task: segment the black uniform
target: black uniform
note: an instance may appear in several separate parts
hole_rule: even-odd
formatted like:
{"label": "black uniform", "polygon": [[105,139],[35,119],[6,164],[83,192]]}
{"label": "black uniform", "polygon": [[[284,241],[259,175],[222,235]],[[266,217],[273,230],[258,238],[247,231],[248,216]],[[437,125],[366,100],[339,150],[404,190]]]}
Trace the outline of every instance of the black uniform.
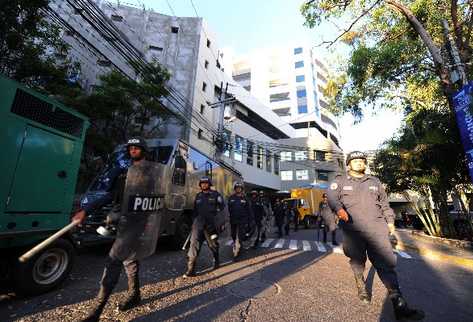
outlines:
{"label": "black uniform", "polygon": [[331,232],[332,236],[332,243],[336,245],[336,230],[337,226],[336,221],[336,216],[330,207],[328,203],[322,201],[319,205],[319,211],[320,215],[319,222],[319,229],[323,229],[323,242],[326,243],[327,241],[327,232]]}
{"label": "black uniform", "polygon": [[363,274],[367,255],[377,271],[380,278],[389,291],[399,290],[398,278],[395,271],[396,259],[389,238],[388,223],[394,223],[394,214],[389,205],[386,193],[379,179],[370,175],[366,175],[361,178],[356,178],[346,174],[337,176],[329,189],[327,194],[330,207],[336,212],[341,209],[345,209],[349,216],[348,222],[340,221],[340,225],[343,230],[344,238],[343,248],[346,256],[350,258],[350,264],[355,274]]}
{"label": "black uniform", "polygon": [[209,238],[214,234],[218,234],[217,228],[215,225],[215,218],[219,212],[223,210],[225,206],[223,198],[217,191],[209,190],[206,192],[199,192],[195,198],[193,216],[194,218],[192,228],[190,243],[190,247],[188,252],[189,262],[194,263],[199,254],[202,243],[207,240],[208,245],[214,256],[215,261],[218,262],[218,253],[219,249],[218,240]]}
{"label": "black uniform", "polygon": [[278,228],[278,234],[279,238],[282,238],[283,234],[283,226],[285,225],[286,221],[287,213],[287,209],[286,204],[280,202],[276,202],[274,206],[274,213],[276,225]]}
{"label": "black uniform", "polygon": [[261,236],[261,234],[263,226],[263,220],[266,214],[264,209],[263,200],[259,197],[252,197],[251,201],[251,205],[254,216],[257,230],[257,235],[255,243],[255,247],[259,244]]}
{"label": "black uniform", "polygon": [[233,194],[228,200],[228,208],[230,216],[231,232],[232,237],[234,244],[234,257],[238,256],[242,240],[245,240],[245,234],[250,231],[252,226],[254,226],[255,221],[253,213],[252,208],[248,199],[243,194],[241,195]]}

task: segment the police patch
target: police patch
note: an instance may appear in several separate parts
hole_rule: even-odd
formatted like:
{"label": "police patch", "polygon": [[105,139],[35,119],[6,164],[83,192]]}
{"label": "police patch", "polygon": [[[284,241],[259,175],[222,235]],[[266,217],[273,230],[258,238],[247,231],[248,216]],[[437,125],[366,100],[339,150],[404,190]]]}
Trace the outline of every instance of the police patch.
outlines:
{"label": "police patch", "polygon": [[353,187],[351,186],[345,186],[344,185],[343,190],[353,190]]}
{"label": "police patch", "polygon": [[334,182],[330,185],[330,189],[332,190],[336,190],[338,188],[338,184],[335,182]]}

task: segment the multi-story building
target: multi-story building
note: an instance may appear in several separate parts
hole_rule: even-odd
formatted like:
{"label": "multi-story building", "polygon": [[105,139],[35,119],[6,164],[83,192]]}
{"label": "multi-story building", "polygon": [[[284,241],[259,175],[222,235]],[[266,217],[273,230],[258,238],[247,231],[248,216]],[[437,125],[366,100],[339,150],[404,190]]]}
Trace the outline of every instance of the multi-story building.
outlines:
{"label": "multi-story building", "polygon": [[[169,83],[173,95],[163,102],[171,109],[175,108],[176,103],[180,104],[186,114],[192,121],[190,125],[180,126],[178,122],[166,124],[165,136],[184,138],[192,145],[208,155],[215,155],[229,163],[242,173],[244,180],[250,187],[281,190],[281,181],[279,175],[279,153],[274,147],[278,140],[295,137],[295,129],[288,124],[283,124],[279,116],[235,82],[225,71],[222,63],[225,59],[224,54],[219,48],[215,37],[202,18],[168,16],[150,10],[96,0],[97,8],[101,11],[102,19],[116,27],[132,48],[148,61],[156,59],[172,73]],[[71,46],[71,58],[81,64],[82,83],[91,88],[100,84],[99,76],[113,68],[118,69],[130,77],[136,77],[128,62],[115,51],[111,43],[116,41],[92,24],[88,24],[84,16],[88,16],[90,8],[74,7],[61,1],[56,1],[53,7],[58,14],[74,30],[64,34],[64,38]],[[222,97],[222,89],[228,86],[227,90],[235,99],[227,108],[227,113],[232,115],[232,122],[226,122],[225,136],[228,146],[221,153],[217,153],[215,141],[219,119],[219,108],[211,108],[213,102]]]}
{"label": "multi-story building", "polygon": [[280,141],[286,144],[293,145],[292,149],[299,149],[299,151],[284,150],[281,155],[281,170],[282,190],[287,191],[294,187],[298,187],[311,184],[323,184],[332,179],[335,174],[344,168],[343,159],[343,153],[339,145],[340,134],[336,117],[327,110],[328,105],[323,93],[323,88],[327,85],[328,71],[325,65],[311,48],[306,46],[263,49],[256,50],[252,54],[239,58],[234,62],[232,71],[233,79],[254,96],[272,108],[275,113],[279,115],[285,124],[290,124],[295,130],[295,138]]}

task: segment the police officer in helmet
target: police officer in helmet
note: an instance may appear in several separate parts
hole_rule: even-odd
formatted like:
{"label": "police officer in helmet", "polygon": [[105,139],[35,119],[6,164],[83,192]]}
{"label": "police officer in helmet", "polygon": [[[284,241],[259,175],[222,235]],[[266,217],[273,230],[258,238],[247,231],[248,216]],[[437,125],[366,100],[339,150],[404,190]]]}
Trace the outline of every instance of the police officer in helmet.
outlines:
{"label": "police officer in helmet", "polygon": [[199,186],[202,190],[196,195],[195,199],[193,213],[193,222],[191,234],[190,245],[188,256],[187,270],[183,276],[185,278],[191,277],[195,276],[195,264],[203,242],[206,241],[213,255],[214,259],[213,269],[217,269],[220,264],[219,257],[218,228],[215,224],[215,218],[219,212],[223,210],[225,206],[223,198],[219,192],[209,189],[212,185],[211,179],[207,177],[202,177],[199,182]]}
{"label": "police officer in helmet", "polygon": [[410,308],[402,296],[395,267],[397,259],[393,252],[389,237],[389,233],[394,233],[394,214],[389,205],[386,193],[379,179],[373,176],[365,174],[367,158],[365,154],[357,150],[348,154],[347,159],[348,172],[337,176],[330,186],[327,193],[329,205],[336,213],[340,220],[340,225],[343,230],[343,249],[346,256],[350,258],[350,264],[354,274],[359,297],[364,303],[369,303],[370,297],[366,290],[364,275],[365,264],[368,257],[375,268],[381,280],[387,289],[392,302],[396,319],[422,320],[424,316],[423,311]]}
{"label": "police officer in helmet", "polygon": [[253,214],[254,214],[257,231],[257,234],[256,239],[254,244],[254,248],[257,248],[260,242],[261,242],[263,229],[263,221],[266,214],[264,208],[263,201],[259,196],[257,191],[253,190],[251,193],[251,205]]}
{"label": "police officer in helmet", "polygon": [[[121,273],[122,265],[125,269],[128,280],[128,292],[125,301],[119,304],[119,310],[124,311],[132,308],[140,303],[139,268],[139,261],[131,255],[137,249],[133,249],[135,245],[125,245],[118,239],[121,233],[126,234],[126,231],[121,231],[119,226],[119,231],[107,258],[102,278],[100,284],[100,289],[98,294],[94,301],[87,317],[83,321],[85,322],[98,321],[103,310],[118,280]],[[108,204],[113,203],[114,207],[120,208],[122,202],[128,169],[124,169],[117,177],[113,178],[113,182],[109,192],[100,198],[88,204],[82,209],[75,213],[72,220],[79,220],[83,222],[87,215],[95,211]],[[141,167],[151,162],[145,160],[145,155],[147,151],[147,144],[142,138],[136,137],[128,140],[126,147],[130,158],[134,167]],[[109,223],[115,219],[108,217],[107,222]],[[121,220],[123,215],[118,218]]]}
{"label": "police officer in helmet", "polygon": [[239,256],[241,247],[241,242],[245,240],[249,237],[251,230],[254,225],[254,217],[250,203],[244,193],[244,185],[240,182],[235,182],[234,187],[234,193],[228,198],[228,208],[230,216],[231,232],[231,236],[233,240],[233,255],[235,260]]}

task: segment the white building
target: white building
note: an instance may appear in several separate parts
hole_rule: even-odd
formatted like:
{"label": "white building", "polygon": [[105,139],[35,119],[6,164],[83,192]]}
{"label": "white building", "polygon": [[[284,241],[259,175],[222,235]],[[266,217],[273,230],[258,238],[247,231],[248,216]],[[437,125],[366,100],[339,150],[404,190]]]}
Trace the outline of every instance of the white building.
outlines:
{"label": "white building", "polygon": [[[202,18],[168,16],[150,10],[101,1],[95,1],[103,14],[101,19],[105,19],[120,31],[125,39],[144,57],[148,60],[156,59],[170,71],[171,75],[169,85],[174,91],[173,97],[164,102],[172,109],[178,95],[179,104],[184,104],[186,114],[192,118],[192,126],[179,127],[175,124],[167,124],[167,137],[183,137],[192,145],[210,156],[215,154],[215,138],[219,114],[217,108],[212,109],[209,105],[219,99],[221,91],[221,84],[229,84],[228,90],[236,99],[228,109],[234,117],[232,122],[226,124],[227,137],[233,148],[224,152],[222,158],[242,173],[245,181],[251,187],[281,190],[278,155],[272,146],[280,139],[287,139],[296,135],[294,128],[287,124],[267,106],[250,95],[225,72],[223,63],[225,59],[223,52],[219,49],[216,39]],[[131,77],[136,77],[124,59],[114,51],[107,36],[97,31],[92,25],[86,23],[82,15],[88,15],[87,9],[79,7],[73,8],[61,1],[56,1],[55,9],[64,20],[75,30],[71,33],[65,34],[64,38],[72,47],[71,58],[81,63],[82,82],[87,86],[99,85],[98,76],[114,68],[119,69]],[[90,47],[95,48],[92,53]]]}

